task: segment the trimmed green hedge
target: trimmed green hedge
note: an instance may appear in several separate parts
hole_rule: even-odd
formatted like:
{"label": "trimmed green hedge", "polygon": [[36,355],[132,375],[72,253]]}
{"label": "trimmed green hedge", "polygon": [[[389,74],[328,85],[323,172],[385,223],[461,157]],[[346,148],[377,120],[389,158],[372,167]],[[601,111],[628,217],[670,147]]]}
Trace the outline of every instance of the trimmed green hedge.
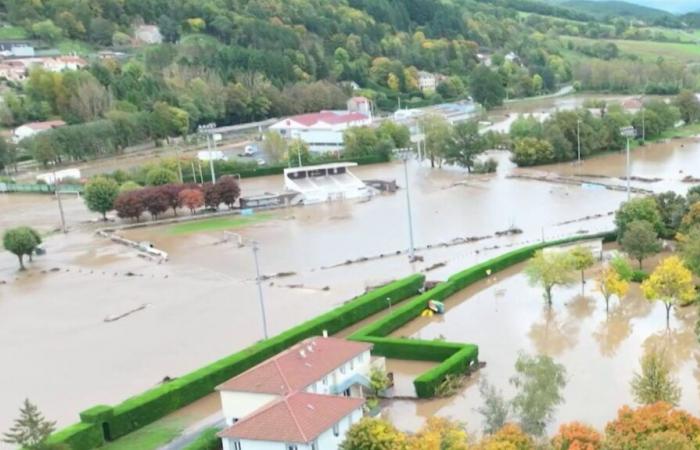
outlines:
{"label": "trimmed green hedge", "polygon": [[188,445],[183,448],[183,450],[222,450],[222,443],[221,439],[216,434],[220,431],[215,428],[208,428],[203,432],[193,441]]}
{"label": "trimmed green hedge", "polygon": [[[394,305],[415,294],[423,285],[425,277],[421,275],[412,275],[362,295],[333,310],[301,324],[267,340],[255,344],[243,350],[146,392],[128,399],[113,407],[100,405],[81,412],[81,419],[86,423],[94,424],[100,428],[105,424],[105,437],[111,440],[119,438],[211,393],[217,385],[250,368],[306,338],[320,334],[325,330],[334,334],[388,307],[387,298],[391,298]],[[75,450],[94,448],[79,446]]]}
{"label": "trimmed green hedge", "polygon": [[101,425],[97,424],[81,423],[77,423],[61,430],[51,435],[47,441],[50,444],[62,444],[66,445],[72,450],[80,450],[93,449],[102,446],[105,442]]}
{"label": "trimmed green hedge", "polygon": [[386,337],[420,315],[426,308],[430,300],[443,301],[456,293],[488,276],[488,270],[493,274],[529,259],[539,250],[546,247],[565,244],[578,241],[600,238],[605,242],[615,241],[616,233],[603,233],[605,234],[578,236],[551,242],[540,243],[514,250],[476,265],[452,275],[444,282],[439,284],[430,290],[394,309],[392,313],[364,327],[352,334],[349,338],[374,344],[373,353],[392,358],[414,360],[441,361],[438,366],[422,374],[414,380],[417,395],[422,398],[432,397],[436,389],[448,374],[463,373],[473,364],[478,362],[478,347],[471,344],[446,343],[435,341],[419,341],[411,339],[392,339]]}

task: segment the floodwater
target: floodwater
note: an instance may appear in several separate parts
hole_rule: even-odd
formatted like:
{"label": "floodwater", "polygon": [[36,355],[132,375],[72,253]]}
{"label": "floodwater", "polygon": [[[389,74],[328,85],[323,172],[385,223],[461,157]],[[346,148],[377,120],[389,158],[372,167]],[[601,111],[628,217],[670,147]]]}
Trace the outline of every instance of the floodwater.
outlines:
{"label": "floodwater", "polygon": [[[578,420],[600,428],[616,416],[617,409],[624,404],[635,404],[628,386],[644,352],[654,348],[664,350],[683,391],[680,406],[692,412],[700,408],[700,348],[693,330],[698,316],[696,307],[676,309],[673,313],[670,330],[666,330],[664,305],[644,300],[638,285],[633,285],[624,300],[611,299],[610,313],[606,314],[604,298],[596,290],[594,281],[589,280],[582,291],[580,282],[565,288],[555,288],[553,309],[545,308],[541,288],[530,286],[519,265],[464,290],[446,301],[447,311],[445,315],[416,319],[392,335],[426,339],[445,338],[449,341],[476,342],[480,349],[480,360],[487,365],[469,378],[461,392],[450,398],[422,401],[403,400],[392,403],[387,414],[401,429],[415,429],[428,417],[437,414],[466,422],[471,431],[480,432],[483,420],[476,410],[483,403],[478,390],[478,381],[483,378],[498,388],[509,399],[515,392],[508,380],[514,373],[514,364],[520,352],[548,355],[567,369],[567,383],[562,392],[564,403],[558,407],[549,431],[553,432],[560,423]],[[392,367],[402,379],[415,374],[413,363],[400,361]],[[595,276],[596,268],[586,273],[589,279]],[[649,270],[656,262],[650,261],[645,264]]]}
{"label": "floodwater", "polygon": [[[6,429],[25,396],[38,404],[46,416],[63,426],[76,421],[81,410],[99,403],[113,404],[155,385],[166,376],[179,376],[263,338],[252,249],[223,242],[223,231],[174,236],[164,226],[122,232],[130,238],[147,240],[170,253],[169,261],[161,264],[138,257],[135,252],[94,235],[96,215],[87,212],[78,197],[64,201],[70,233],[54,233],[45,238],[47,255],[36,258],[27,272],[17,273],[15,256],[0,252],[0,361],[12,361],[0,371],[0,429]],[[270,334],[275,334],[342,303],[368,288],[422,270],[434,281],[516,245],[585,232],[597,232],[612,228],[612,212],[625,197],[625,193],[508,178],[515,169],[504,152],[492,152],[501,163],[497,174],[468,176],[458,168],[430,169],[427,163],[411,162],[408,167],[415,241],[424,262],[409,264],[405,255],[393,255],[409,246],[405,191],[378,196],[368,202],[341,202],[275,211],[268,220],[236,230],[245,240],[258,240],[261,271],[267,275],[293,271],[291,276],[266,280],[263,289]],[[656,176],[673,180],[672,187],[683,190],[678,167],[697,166],[700,144],[688,138],[634,152],[633,174],[654,172]],[[26,223],[50,232],[59,226],[57,207],[52,197],[0,195],[0,229]],[[624,175],[624,157],[615,153],[574,167],[586,174],[604,173],[616,177]],[[405,187],[402,163],[358,167],[353,171],[362,179],[395,179]],[[242,180],[244,195],[282,190],[281,176]],[[487,236],[514,226],[523,230],[520,235],[483,239],[470,244],[442,246],[456,238]],[[479,343],[483,359],[494,367],[496,351],[485,345],[488,335],[467,334],[463,340]],[[538,173],[544,170],[565,174],[575,169],[568,163],[525,172]],[[634,182],[635,186],[657,190],[665,184]],[[349,260],[377,256],[369,261],[345,264]],[[511,369],[513,359],[503,358],[500,362]],[[530,314],[540,311],[529,302]],[[127,314],[117,321],[104,320]],[[636,356],[628,366],[636,368]]]}

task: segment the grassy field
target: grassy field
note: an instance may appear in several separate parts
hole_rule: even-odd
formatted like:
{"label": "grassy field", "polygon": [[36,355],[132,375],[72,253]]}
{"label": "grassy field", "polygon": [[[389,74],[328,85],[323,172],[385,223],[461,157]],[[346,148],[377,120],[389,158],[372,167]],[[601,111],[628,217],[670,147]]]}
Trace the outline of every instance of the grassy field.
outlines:
{"label": "grassy field", "polygon": [[170,235],[179,235],[210,231],[220,231],[234,229],[266,221],[272,218],[272,214],[260,213],[250,216],[217,217],[208,219],[198,220],[171,225],[166,228],[166,233]]}
{"label": "grassy field", "polygon": [[4,25],[0,27],[0,39],[5,40],[18,40],[27,39],[28,35],[25,29],[17,26]]}
{"label": "grassy field", "polygon": [[104,450],[151,450],[159,448],[181,435],[184,429],[184,424],[178,420],[165,418],[148,425],[100,448]]}
{"label": "grassy field", "polygon": [[644,60],[649,61],[655,61],[660,57],[684,63],[700,62],[700,45],[687,43],[670,43],[650,41],[618,40],[597,40],[572,36],[564,38],[574,42],[592,44],[596,42],[606,41],[615,43],[622,53],[637,55]]}

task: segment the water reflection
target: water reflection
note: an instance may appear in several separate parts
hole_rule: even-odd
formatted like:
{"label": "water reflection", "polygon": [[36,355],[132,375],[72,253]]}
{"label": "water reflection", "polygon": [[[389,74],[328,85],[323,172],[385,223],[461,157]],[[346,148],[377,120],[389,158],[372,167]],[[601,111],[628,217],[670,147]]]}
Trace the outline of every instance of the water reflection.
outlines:
{"label": "water reflection", "polygon": [[574,348],[577,342],[577,338],[580,331],[579,321],[569,316],[565,316],[554,309],[546,306],[542,308],[542,316],[540,320],[532,324],[528,335],[532,341],[538,354],[544,354],[552,356],[558,356],[567,350]]}

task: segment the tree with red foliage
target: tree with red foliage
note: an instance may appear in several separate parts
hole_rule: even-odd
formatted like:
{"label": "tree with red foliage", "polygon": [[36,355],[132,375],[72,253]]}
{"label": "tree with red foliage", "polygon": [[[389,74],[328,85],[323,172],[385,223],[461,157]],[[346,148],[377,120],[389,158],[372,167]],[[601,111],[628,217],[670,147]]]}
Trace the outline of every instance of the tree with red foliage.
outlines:
{"label": "tree with red foliage", "polygon": [[221,199],[220,192],[216,185],[209,183],[205,183],[202,187],[204,198],[204,204],[210,208],[217,209],[222,201]]}
{"label": "tree with red foliage", "polygon": [[179,196],[180,192],[185,189],[185,185],[181,184],[176,184],[172,183],[167,185],[158,186],[158,188],[163,194],[167,199],[168,204],[170,208],[172,208],[174,215],[178,216],[177,215],[177,208],[182,207],[182,201]]}
{"label": "tree with red foliage", "polygon": [[675,449],[696,448],[697,438],[700,434],[700,419],[683,410],[674,408],[670,403],[658,402],[650,405],[646,405],[633,409],[628,406],[624,406],[619,410],[617,419],[608,423],[605,429],[605,447],[612,450],[643,449]]}
{"label": "tree with red foliage", "polygon": [[220,202],[225,204],[231,209],[240,195],[240,188],[237,181],[231,176],[222,176],[217,182],[215,186],[219,194]]}
{"label": "tree with red foliage", "polygon": [[149,211],[155,221],[159,215],[166,211],[169,207],[168,198],[167,196],[160,187],[149,187],[141,190],[142,199],[145,209]]}
{"label": "tree with red foliage", "polygon": [[204,195],[200,189],[192,188],[188,188],[183,190],[179,193],[180,203],[189,209],[193,215],[196,210],[204,205]]}
{"label": "tree with red foliage", "polygon": [[133,190],[131,191],[122,192],[116,199],[114,203],[114,208],[117,212],[117,215],[121,218],[129,218],[134,219],[138,222],[140,217],[145,209],[142,192],[141,190]]}
{"label": "tree with red foliage", "polygon": [[566,424],[562,424],[559,429],[558,433],[553,437],[551,443],[554,450],[600,450],[602,447],[602,436],[593,428],[585,424],[576,422]]}

